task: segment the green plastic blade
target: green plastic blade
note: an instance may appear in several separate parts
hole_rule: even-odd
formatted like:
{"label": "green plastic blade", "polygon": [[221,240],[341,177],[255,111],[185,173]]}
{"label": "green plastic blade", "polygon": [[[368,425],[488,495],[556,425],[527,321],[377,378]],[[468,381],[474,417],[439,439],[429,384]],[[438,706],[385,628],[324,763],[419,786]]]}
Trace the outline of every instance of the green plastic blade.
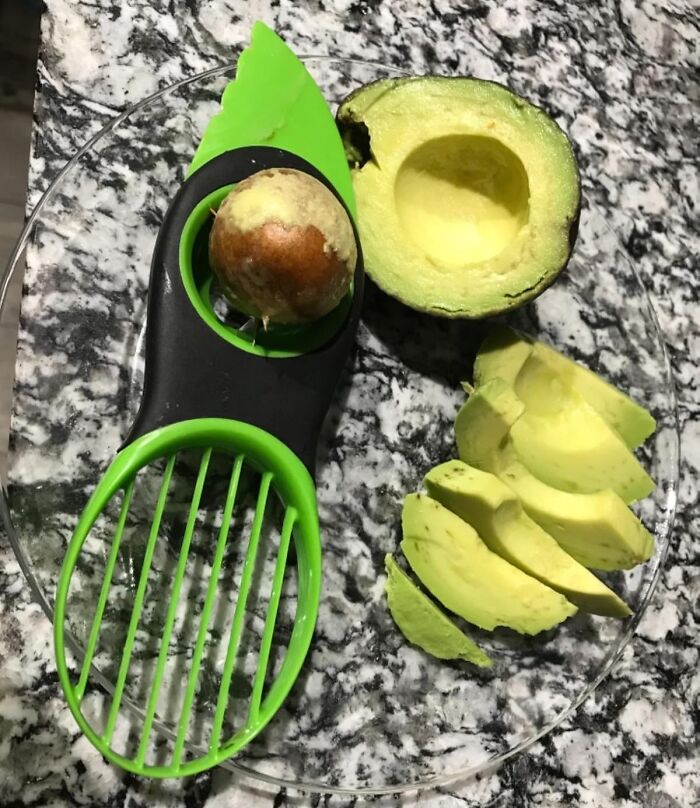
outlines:
{"label": "green plastic blade", "polygon": [[172,761],[173,766],[176,770],[180,767],[186,734],[189,724],[200,668],[220,574],[231,525],[231,520],[243,463],[243,456],[239,455],[233,464],[219,535],[204,606],[200,618],[200,624],[192,659],[185,697],[180,717]]}
{"label": "green plastic blade", "polygon": [[180,552],[161,640],[154,679],[152,684],[136,759],[137,765],[142,766],[145,761],[151,730],[157,707],[173,629],[175,622],[181,587],[186,571],[186,565],[208,467],[212,452],[211,448],[207,448],[203,454],[193,496],[191,501],[187,523],[182,541]]}
{"label": "green plastic blade", "polygon": [[261,22],[256,22],[252,30],[251,45],[242,52],[237,65],[236,79],[228,84],[221,99],[221,110],[209,123],[189,168],[188,176],[210,160],[226,151],[247,146],[263,145],[285,149],[308,161],[331,181],[354,216],[355,203],[350,174],[341,139],[332,114],[320,90],[305,67],[277,34]]}

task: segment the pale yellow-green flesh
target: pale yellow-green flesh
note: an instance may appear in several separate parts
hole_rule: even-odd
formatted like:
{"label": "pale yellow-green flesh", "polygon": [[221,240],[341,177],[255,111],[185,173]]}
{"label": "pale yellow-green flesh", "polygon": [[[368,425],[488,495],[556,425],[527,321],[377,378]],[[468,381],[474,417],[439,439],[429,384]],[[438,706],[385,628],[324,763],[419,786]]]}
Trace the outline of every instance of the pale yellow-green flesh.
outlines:
{"label": "pale yellow-green flesh", "polygon": [[399,218],[406,234],[434,265],[458,271],[468,263],[479,263],[499,255],[513,240],[528,220],[528,178],[522,163],[516,155],[493,138],[473,135],[453,135],[431,140],[408,156],[400,168],[395,183],[395,202]]}
{"label": "pale yellow-green flesh", "polygon": [[386,591],[389,610],[396,624],[407,640],[433,656],[442,659],[462,659],[482,667],[491,667],[492,660],[471,640],[425,595],[397,565],[390,554],[384,558],[387,575]]}
{"label": "pale yellow-green flesh", "polygon": [[524,414],[512,425],[510,433],[516,453],[525,467],[538,479],[558,489],[575,493],[591,493],[610,488],[628,503],[644,498],[654,489],[654,482],[620,437],[588,403],[551,368],[534,350],[524,363],[516,379],[514,390],[525,406]]}
{"label": "pale yellow-green flesh", "polygon": [[592,573],[564,551],[556,541],[525,513],[517,497],[509,487],[493,474],[479,470],[460,461],[449,461],[431,470],[424,480],[429,495],[470,524],[491,550],[522,570],[559,592],[584,611],[614,617],[622,618],[631,614],[627,605]]}
{"label": "pale yellow-green flesh", "polygon": [[654,418],[646,409],[589,369],[575,362],[544,343],[535,341],[506,327],[498,326],[493,328],[479,350],[474,367],[474,384],[478,385],[496,377],[500,377],[517,389],[517,379],[527,359],[533,352],[555,372],[562,383],[572,388],[617,432],[628,448],[633,449],[640,445],[654,432],[656,425]]}
{"label": "pale yellow-green flesh", "polygon": [[516,305],[544,288],[569,257],[569,230],[578,205],[579,183],[575,161],[567,138],[545,114],[498,85],[472,80],[451,80],[432,77],[390,86],[387,92],[374,92],[365,105],[360,96],[349,104],[351,112],[368,127],[373,158],[352,174],[357,198],[359,226],[367,271],[382,288],[412,306],[448,316],[480,316]]}
{"label": "pale yellow-green flesh", "polygon": [[551,487],[534,477],[517,458],[509,436],[511,427],[523,413],[524,405],[502,379],[496,378],[479,387],[463,406],[458,414],[455,427],[459,456],[466,463],[497,475],[518,495],[525,511],[573,557],[585,566],[603,570],[628,569],[648,559],[653,551],[653,538],[619,496],[609,489],[591,494],[568,493]]}
{"label": "pale yellow-green flesh", "polygon": [[401,547],[412,568],[426,587],[443,605],[469,622],[486,629],[505,626],[525,634],[535,634],[552,627],[576,612],[576,608],[561,595],[524,573],[489,550],[470,526],[434,500],[424,495],[413,494],[406,497],[402,515],[403,539]]}
{"label": "pale yellow-green flesh", "polygon": [[491,328],[486,338],[481,345],[474,362],[473,376],[474,386],[479,386],[494,378],[501,378],[510,385],[514,386],[518,375],[523,365],[531,354],[535,342],[507,327],[498,325]]}
{"label": "pale yellow-green flesh", "polygon": [[557,372],[563,382],[572,386],[606,421],[617,432],[628,447],[632,449],[642,444],[656,430],[656,422],[650,412],[589,369],[574,362],[543,343],[537,343],[536,350],[539,356],[550,364],[553,370]]}

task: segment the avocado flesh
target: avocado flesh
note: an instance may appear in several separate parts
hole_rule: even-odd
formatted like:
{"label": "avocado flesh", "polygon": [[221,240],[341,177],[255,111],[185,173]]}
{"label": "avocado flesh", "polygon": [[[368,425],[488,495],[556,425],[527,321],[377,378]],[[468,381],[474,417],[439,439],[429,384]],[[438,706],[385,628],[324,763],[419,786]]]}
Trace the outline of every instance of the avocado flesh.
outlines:
{"label": "avocado flesh", "polygon": [[627,503],[643,499],[655,488],[654,482],[619,436],[591,406],[572,388],[563,383],[557,373],[534,350],[518,374],[514,390],[525,406],[524,414],[513,424],[510,434],[516,453],[523,464],[534,476],[553,487],[575,493],[591,493],[608,488],[614,491]]}
{"label": "avocado flesh", "polygon": [[490,329],[488,335],[481,344],[474,362],[473,376],[474,386],[479,386],[494,378],[501,378],[513,387],[524,364],[531,355],[535,342],[525,335],[504,326],[495,326]]}
{"label": "avocado flesh", "polygon": [[447,317],[482,317],[518,306],[546,289],[567,262],[578,216],[580,193],[578,172],[569,140],[549,117],[499,84],[467,78],[417,77],[375,83],[355,92],[339,108],[337,120],[350,162],[358,165],[359,142],[366,140],[364,163],[352,171],[358,207],[358,219],[366,270],[383,290],[414,308]]}
{"label": "avocado flesh", "polygon": [[388,554],[385,558],[385,566],[387,574],[386,591],[389,610],[396,624],[407,640],[433,656],[442,659],[462,659],[481,667],[491,667],[492,660],[471,640],[425,595],[397,565],[392,556]]}
{"label": "avocado flesh", "polygon": [[544,343],[535,341],[507,327],[497,327],[492,329],[479,351],[474,366],[474,384],[478,385],[496,377],[501,377],[518,391],[517,378],[532,351],[556,373],[561,383],[571,388],[592,407],[621,438],[629,449],[637,448],[655,431],[656,423],[652,415],[643,407],[592,371],[570,359]]}
{"label": "avocado flesh", "polygon": [[536,350],[539,356],[557,372],[562,382],[569,385],[593,407],[620,436],[629,449],[634,449],[641,445],[656,430],[656,422],[650,412],[589,369],[578,364],[543,343],[537,343]]}
{"label": "avocado flesh", "polygon": [[590,494],[579,494],[560,491],[538,480],[524,467],[517,457],[510,438],[510,428],[523,415],[524,405],[505,381],[497,377],[480,386],[458,412],[455,427],[459,457],[466,463],[496,475],[516,493],[529,516],[558,541],[564,550],[584,566],[602,570],[628,569],[650,558],[653,551],[653,538],[619,496],[609,489]]}
{"label": "avocado flesh", "polygon": [[576,607],[559,594],[510,564],[491,551],[468,524],[434,500],[422,494],[411,494],[405,498],[402,516],[403,538],[401,548],[414,571],[426,587],[443,605],[469,622],[488,630],[505,625],[523,634],[535,634],[553,627],[577,611]]}
{"label": "avocado flesh", "polygon": [[511,489],[494,475],[455,460],[444,463],[431,470],[424,480],[428,494],[472,526],[490,549],[518,568],[559,592],[585,612],[620,618],[628,617],[632,612],[619,597],[588,570],[564,551],[556,541],[525,513],[518,498]]}

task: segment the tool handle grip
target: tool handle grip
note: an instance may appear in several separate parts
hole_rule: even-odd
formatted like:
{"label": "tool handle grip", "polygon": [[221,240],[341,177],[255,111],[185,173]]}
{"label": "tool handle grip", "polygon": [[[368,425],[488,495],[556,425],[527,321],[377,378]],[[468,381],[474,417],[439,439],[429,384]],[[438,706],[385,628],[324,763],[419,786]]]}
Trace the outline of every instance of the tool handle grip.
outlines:
{"label": "tool handle grip", "polygon": [[205,197],[258,171],[278,167],[298,169],[315,177],[331,190],[347,210],[342,198],[318,170],[301,158],[281,149],[257,146],[228,151],[206,163],[183,183],[168,209],[157,238],[151,266],[146,325],[144,386],[140,408],[124,446],[149,432],[175,422],[201,418],[226,418],[252,424],[274,435],[296,453],[313,476],[317,440],[334,391],[355,339],[361,310],[364,274],[357,230],[358,261],[355,269],[352,299],[342,322],[323,344],[300,355],[283,358],[263,356],[242,350],[214,330],[194,307],[186,289],[180,264],[180,249],[183,230],[194,209]]}

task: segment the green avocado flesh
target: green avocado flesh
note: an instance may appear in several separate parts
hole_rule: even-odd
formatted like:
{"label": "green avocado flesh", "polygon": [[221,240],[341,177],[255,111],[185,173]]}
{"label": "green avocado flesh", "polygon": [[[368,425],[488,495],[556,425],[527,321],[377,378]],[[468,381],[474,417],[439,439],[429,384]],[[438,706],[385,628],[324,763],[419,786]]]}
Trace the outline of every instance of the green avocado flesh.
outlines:
{"label": "green avocado flesh", "polygon": [[524,634],[535,634],[553,627],[578,610],[563,596],[524,573],[491,551],[468,524],[436,501],[422,494],[412,494],[405,497],[402,515],[403,540],[400,546],[412,568],[425,586],[444,606],[471,623],[485,629],[506,626]]}
{"label": "green avocado flesh", "polygon": [[510,437],[511,428],[523,414],[525,407],[510,386],[502,378],[495,378],[478,387],[459,411],[455,426],[459,456],[465,462],[480,469],[495,474],[517,494],[525,511],[573,557],[584,566],[604,570],[628,569],[648,559],[653,551],[653,538],[616,493],[608,489],[588,494],[570,493],[553,488],[532,475],[519,460]]}
{"label": "green avocado flesh", "polygon": [[588,570],[565,552],[558,543],[525,513],[518,498],[511,489],[494,475],[455,460],[439,465],[427,474],[425,484],[429,495],[472,526],[491,550],[521,570],[561,593],[570,601],[586,612],[621,618],[629,616],[631,611],[623,601]]}
{"label": "green avocado flesh", "polygon": [[546,114],[498,83],[466,78],[416,77],[376,82],[353,93],[338,109],[337,120],[351,164],[366,271],[383,290],[414,308],[447,317],[482,317],[515,307],[538,295],[552,282],[568,260],[578,219],[580,188],[576,162],[568,138]]}
{"label": "green avocado flesh", "polygon": [[525,406],[524,414],[513,424],[510,434],[517,454],[528,470],[542,481],[556,488],[575,493],[591,493],[608,488],[615,491],[627,504],[643,498],[654,490],[654,482],[616,432],[609,427],[601,416],[572,388],[562,383],[557,373],[550,368],[534,351],[526,362],[516,381],[515,391]]}
{"label": "green avocado flesh", "polygon": [[535,341],[507,327],[494,327],[481,347],[474,366],[474,382],[476,386],[496,377],[502,378],[512,386],[519,395],[518,383],[523,367],[532,353],[552,371],[556,373],[560,382],[573,390],[596,411],[619,436],[629,449],[638,448],[655,430],[656,424],[652,415],[643,407],[592,371],[568,358],[546,344]]}
{"label": "green avocado flesh", "polygon": [[397,565],[389,553],[385,558],[385,566],[387,574],[386,591],[389,609],[394,621],[407,640],[433,656],[442,659],[462,659],[481,667],[491,667],[492,660],[471,640],[425,595]]}

